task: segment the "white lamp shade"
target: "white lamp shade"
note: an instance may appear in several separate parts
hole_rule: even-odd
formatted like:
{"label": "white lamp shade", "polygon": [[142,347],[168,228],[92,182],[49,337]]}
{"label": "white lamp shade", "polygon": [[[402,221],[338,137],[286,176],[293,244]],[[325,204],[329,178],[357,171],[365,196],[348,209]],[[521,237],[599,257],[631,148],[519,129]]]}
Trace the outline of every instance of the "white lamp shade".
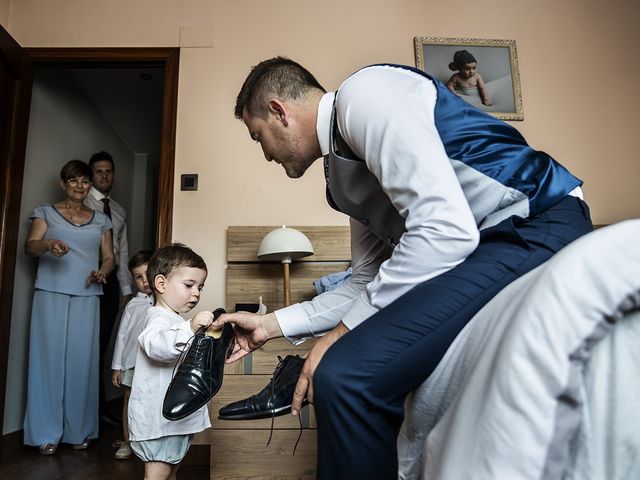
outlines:
{"label": "white lamp shade", "polygon": [[284,226],[268,233],[262,240],[259,246],[257,257],[262,260],[271,261],[280,261],[284,263],[289,263],[295,259],[308,256],[314,253],[313,247],[310,241],[303,233],[295,229]]}

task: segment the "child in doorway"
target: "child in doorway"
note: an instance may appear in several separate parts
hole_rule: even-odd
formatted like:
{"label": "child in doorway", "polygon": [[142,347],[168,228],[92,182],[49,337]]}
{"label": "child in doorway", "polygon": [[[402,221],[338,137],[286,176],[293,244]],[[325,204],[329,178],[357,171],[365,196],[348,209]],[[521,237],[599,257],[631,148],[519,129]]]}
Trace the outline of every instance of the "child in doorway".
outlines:
{"label": "child in doorway", "polygon": [[188,321],[179,315],[189,313],[198,303],[207,275],[207,268],[204,259],[183,244],[171,244],[157,250],[148,263],[147,275],[155,300],[155,306],[148,309],[145,328],[138,338],[139,346],[136,362],[136,368],[129,405],[129,422],[131,446],[134,453],[145,463],[145,479],[174,479],[180,463],[186,454],[195,434],[211,426],[206,405],[184,419],[171,421],[162,416],[162,407],[165,394],[172,379],[174,363],[195,332],[201,327],[209,327],[213,321],[213,314],[209,311],[201,311]]}
{"label": "child in doorway", "polygon": [[138,348],[138,337],[143,330],[146,313],[149,307],[153,305],[153,299],[146,275],[147,267],[153,252],[147,250],[141,250],[130,259],[128,266],[138,292],[136,296],[128,302],[123,312],[115,343],[112,361],[112,384],[118,388],[123,387],[124,391],[123,417],[122,421],[124,440],[113,445],[119,447],[115,454],[115,459],[124,460],[130,458],[132,452],[129,443],[128,416],[128,405],[134,373],[135,362]]}
{"label": "child in doorway", "polygon": [[477,73],[477,62],[474,56],[466,50],[460,50],[455,52],[453,60],[449,65],[450,69],[457,72],[451,76],[446,85],[454,93],[468,94],[471,89],[476,89],[480,96],[483,105],[488,106],[492,104],[489,97],[484,81],[479,73]]}

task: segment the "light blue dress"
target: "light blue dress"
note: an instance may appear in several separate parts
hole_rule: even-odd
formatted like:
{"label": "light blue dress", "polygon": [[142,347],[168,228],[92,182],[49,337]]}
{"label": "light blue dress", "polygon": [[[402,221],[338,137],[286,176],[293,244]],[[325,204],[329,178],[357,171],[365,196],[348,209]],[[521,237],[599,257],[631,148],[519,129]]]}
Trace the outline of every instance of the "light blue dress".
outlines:
{"label": "light blue dress", "polygon": [[71,224],[52,204],[36,207],[29,219],[42,218],[48,225],[44,239],[62,239],[69,247],[69,252],[60,258],[45,252],[39,259],[31,318],[27,407],[24,424],[24,444],[38,446],[47,443],[60,443],[81,444],[86,438],[93,439],[98,437],[99,327],[99,297],[102,293],[102,285],[94,283],[87,287],[85,283],[91,271],[99,269],[99,256],[102,234],[112,228],[111,221],[102,212],[94,212],[90,221],[82,225]]}

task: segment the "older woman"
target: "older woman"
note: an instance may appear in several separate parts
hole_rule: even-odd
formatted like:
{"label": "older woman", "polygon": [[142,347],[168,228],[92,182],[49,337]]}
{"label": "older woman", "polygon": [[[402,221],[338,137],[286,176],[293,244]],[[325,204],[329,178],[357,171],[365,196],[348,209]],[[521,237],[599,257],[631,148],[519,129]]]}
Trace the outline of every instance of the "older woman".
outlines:
{"label": "older woman", "polygon": [[31,226],[25,245],[27,255],[39,258],[31,318],[27,409],[24,424],[24,441],[26,445],[38,446],[41,454],[48,455],[55,453],[59,443],[67,443],[78,449],[88,448],[90,440],[98,437],[98,381],[99,297],[102,293],[102,284],[115,265],[112,243],[111,222],[105,214],[87,208],[83,203],[91,185],[91,169],[81,160],[72,160],[61,168],[59,184],[66,197],[61,202],[38,206],[30,217]]}

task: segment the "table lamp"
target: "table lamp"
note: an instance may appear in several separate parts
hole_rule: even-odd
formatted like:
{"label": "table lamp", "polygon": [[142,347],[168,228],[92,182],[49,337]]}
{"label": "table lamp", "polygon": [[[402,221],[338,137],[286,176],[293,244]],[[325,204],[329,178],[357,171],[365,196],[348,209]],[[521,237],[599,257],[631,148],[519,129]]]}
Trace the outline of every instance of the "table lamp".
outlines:
{"label": "table lamp", "polygon": [[295,229],[286,227],[285,225],[268,233],[262,240],[259,246],[257,256],[259,259],[267,261],[279,261],[283,264],[284,286],[284,305],[287,306],[291,304],[290,297],[289,265],[294,259],[305,257],[313,254],[314,250],[312,245],[308,238],[301,232]]}

